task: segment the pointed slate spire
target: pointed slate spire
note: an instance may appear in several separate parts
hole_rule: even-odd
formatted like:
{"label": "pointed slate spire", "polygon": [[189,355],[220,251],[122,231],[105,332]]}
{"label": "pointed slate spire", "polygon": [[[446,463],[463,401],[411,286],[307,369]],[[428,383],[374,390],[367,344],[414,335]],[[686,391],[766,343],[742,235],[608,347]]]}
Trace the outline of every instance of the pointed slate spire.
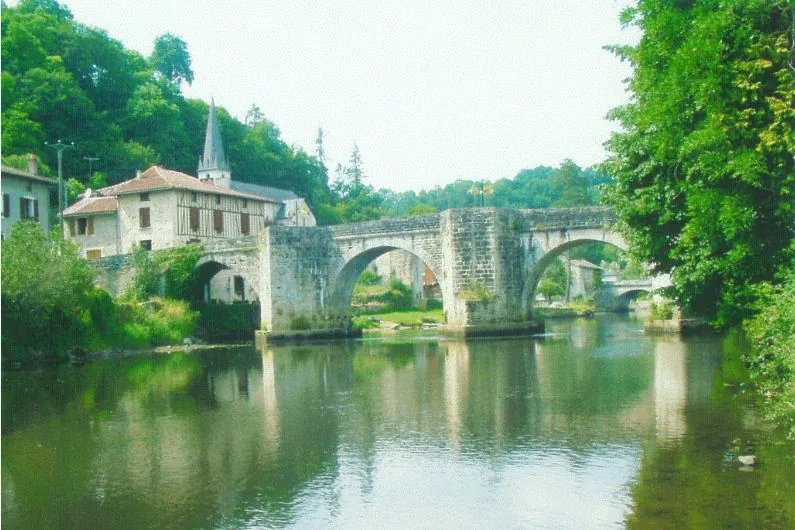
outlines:
{"label": "pointed slate spire", "polygon": [[211,100],[207,124],[204,151],[203,157],[199,161],[198,171],[219,170],[229,171],[229,165],[223,150],[222,140],[215,109],[214,101],[211,97]]}

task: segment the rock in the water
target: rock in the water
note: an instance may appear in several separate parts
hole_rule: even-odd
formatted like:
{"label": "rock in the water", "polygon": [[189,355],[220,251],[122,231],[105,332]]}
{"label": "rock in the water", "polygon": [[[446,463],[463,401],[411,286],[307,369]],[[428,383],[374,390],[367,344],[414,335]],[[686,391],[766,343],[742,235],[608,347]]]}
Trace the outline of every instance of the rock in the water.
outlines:
{"label": "rock in the water", "polygon": [[740,463],[746,466],[753,466],[757,464],[757,457],[754,455],[742,455],[738,457],[738,459]]}

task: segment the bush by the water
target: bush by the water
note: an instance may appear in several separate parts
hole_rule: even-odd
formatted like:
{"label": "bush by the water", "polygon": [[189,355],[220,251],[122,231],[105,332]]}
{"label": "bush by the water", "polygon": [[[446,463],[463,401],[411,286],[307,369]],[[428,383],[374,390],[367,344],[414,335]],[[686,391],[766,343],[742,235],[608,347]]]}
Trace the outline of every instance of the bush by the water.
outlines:
{"label": "bush by the water", "polygon": [[414,302],[412,288],[397,278],[392,278],[388,286],[381,288],[376,288],[373,286],[368,286],[363,289],[357,289],[354,294],[354,303],[359,305],[372,306],[378,306],[378,310],[401,309],[411,308]]}
{"label": "bush by the water", "polygon": [[754,348],[747,358],[751,378],[768,404],[768,410],[772,418],[788,428],[790,437],[795,438],[795,263],[786,275],[783,282],[776,286],[768,284],[762,286],[759,291],[758,314],[746,322],[745,327]]}
{"label": "bush by the water", "polygon": [[14,225],[7,239],[2,244],[2,360],[37,358],[52,359],[62,357],[75,350],[90,351],[113,347],[129,348],[176,342],[193,333],[197,317],[183,301],[156,300],[145,303],[135,300],[119,304],[105,291],[94,286],[94,271],[85,260],[81,259],[75,246],[61,237],[57,230],[46,236],[36,222],[21,222]]}

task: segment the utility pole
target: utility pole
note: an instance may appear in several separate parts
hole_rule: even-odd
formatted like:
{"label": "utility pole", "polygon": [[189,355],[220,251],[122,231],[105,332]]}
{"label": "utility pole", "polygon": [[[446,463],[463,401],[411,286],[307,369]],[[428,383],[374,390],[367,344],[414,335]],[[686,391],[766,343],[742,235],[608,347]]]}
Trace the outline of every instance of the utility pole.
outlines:
{"label": "utility pole", "polygon": [[89,163],[89,177],[91,177],[92,173],[92,165],[94,161],[97,161],[101,159],[97,157],[83,157],[83,159],[88,161]]}
{"label": "utility pole", "polygon": [[62,155],[64,150],[74,148],[74,143],[66,144],[62,143],[60,138],[57,143],[45,143],[46,146],[52,148],[57,151],[58,171],[58,198],[61,236],[63,236],[64,230],[64,226],[63,211],[65,207],[64,187],[62,173]]}

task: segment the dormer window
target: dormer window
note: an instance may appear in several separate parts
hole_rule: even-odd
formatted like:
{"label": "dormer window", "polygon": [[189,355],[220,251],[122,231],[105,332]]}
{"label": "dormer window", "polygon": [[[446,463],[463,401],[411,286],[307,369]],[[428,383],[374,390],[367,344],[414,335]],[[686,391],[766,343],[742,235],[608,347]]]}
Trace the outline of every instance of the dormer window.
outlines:
{"label": "dormer window", "polygon": [[149,193],[147,192],[143,193],[140,193],[140,201],[148,201],[150,200]]}

